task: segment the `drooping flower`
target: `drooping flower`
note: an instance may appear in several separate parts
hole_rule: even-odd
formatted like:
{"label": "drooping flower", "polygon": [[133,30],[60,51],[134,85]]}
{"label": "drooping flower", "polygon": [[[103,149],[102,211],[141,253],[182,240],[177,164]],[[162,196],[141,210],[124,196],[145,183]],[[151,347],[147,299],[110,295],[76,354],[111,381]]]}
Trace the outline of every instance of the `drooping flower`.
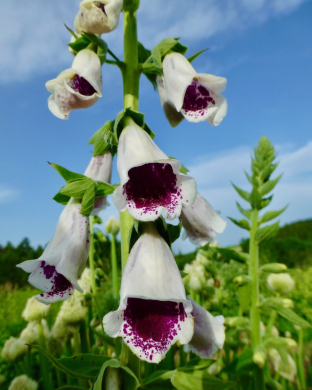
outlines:
{"label": "drooping flower", "polygon": [[85,0],[80,3],[80,10],[76,16],[74,22],[74,26],[76,33],[81,34],[82,32],[86,32],[94,34],[100,34],[109,32],[113,30],[117,27],[122,6],[123,0],[101,0],[97,1],[91,0]]}
{"label": "drooping flower", "polygon": [[152,224],[147,224],[146,229],[132,248],[122,278],[120,293],[120,304],[117,311],[108,313],[103,320],[105,332],[112,337],[121,336],[133,352],[141,359],[150,362],[157,363],[164,358],[166,353],[177,340],[182,344],[188,343],[193,335],[193,329],[192,304],[186,298],[185,292],[180,273],[169,247]]}
{"label": "drooping flower", "polygon": [[83,292],[77,281],[78,276],[84,266],[88,256],[89,240],[89,219],[80,213],[81,204],[76,200],[71,198],[61,214],[57,224],[54,236],[45,249],[42,255],[36,260],[30,260],[17,265],[25,271],[31,273],[28,280],[35,287],[45,292],[34,297],[39,301],[46,304],[66,299],[73,295],[75,287],[78,291]]}
{"label": "drooping flower", "polygon": [[55,79],[48,81],[45,85],[48,91],[52,93],[48,100],[48,106],[51,112],[57,117],[61,119],[68,119],[70,112],[74,109],[87,108],[93,105],[102,95],[102,85],[101,64],[97,55],[92,51],[88,49],[84,49],[77,53],[70,69],[67,69],[60,73]]}
{"label": "drooping flower", "polygon": [[220,93],[224,91],[226,87],[226,79],[222,77],[218,77],[213,75],[197,73],[187,59],[182,55],[178,53],[171,53],[165,56],[163,63],[163,69],[167,99],[176,109],[180,113],[190,122],[199,122],[207,120],[210,125],[219,125],[227,112],[227,101]]}
{"label": "drooping flower", "polygon": [[179,112],[176,109],[168,100],[167,94],[165,86],[165,81],[163,76],[161,76],[157,75],[156,79],[157,89],[162,107],[166,117],[172,127],[174,127],[178,125],[184,118],[184,116]]}
{"label": "drooping flower", "polygon": [[215,241],[216,233],[222,233],[226,227],[226,223],[219,215],[201,195],[198,193],[195,201],[192,206],[184,205],[182,206],[182,210],[180,218],[185,231],[183,232],[182,239],[184,240],[188,237],[194,245],[202,246],[209,242]]}
{"label": "drooping flower", "polygon": [[214,317],[202,307],[189,297],[186,298],[191,302],[193,307],[192,314],[194,318],[194,334],[191,340],[188,345],[191,351],[197,354],[202,358],[206,359],[211,358],[218,348],[222,349],[225,339],[225,329],[223,325],[224,321],[224,316],[218,316]]}
{"label": "drooping flower", "polygon": [[285,294],[289,292],[294,288],[295,284],[295,283],[290,274],[286,273],[282,273],[276,274],[273,273],[268,275],[267,280],[268,287],[273,291],[280,292],[278,293]]}
{"label": "drooping flower", "polygon": [[[100,181],[110,183],[111,179],[112,167],[112,154],[113,153],[109,152],[102,155],[96,156],[92,158],[84,174],[86,176],[96,181]],[[94,204],[94,208],[91,215],[97,215],[106,208],[109,204],[105,195],[100,197],[95,197]]]}
{"label": "drooping flower", "polygon": [[38,383],[25,375],[22,375],[15,377],[13,381],[11,383],[8,389],[9,390],[37,390],[38,388]]}
{"label": "drooping flower", "polygon": [[120,211],[124,211],[128,209],[129,213],[135,218],[142,221],[152,221],[159,217],[163,211],[166,218],[173,219],[181,214],[182,204],[193,204],[196,196],[196,184],[194,179],[179,172],[181,164],[178,160],[168,158],[156,145],[147,133],[133,122],[124,128],[120,137],[119,141],[117,161],[117,168],[119,173],[121,184],[114,192],[113,199],[116,206]]}

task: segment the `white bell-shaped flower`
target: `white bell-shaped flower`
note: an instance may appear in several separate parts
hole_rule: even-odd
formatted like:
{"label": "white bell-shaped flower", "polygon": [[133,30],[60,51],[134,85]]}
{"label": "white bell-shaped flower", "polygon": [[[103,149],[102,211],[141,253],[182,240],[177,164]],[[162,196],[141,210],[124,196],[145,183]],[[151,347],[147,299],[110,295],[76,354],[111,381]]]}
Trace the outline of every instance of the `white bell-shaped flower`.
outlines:
{"label": "white bell-shaped flower", "polygon": [[207,120],[210,125],[219,125],[227,112],[227,101],[220,93],[224,91],[226,87],[226,79],[208,74],[197,73],[187,59],[182,55],[178,53],[170,53],[165,58],[163,62],[163,70],[165,83],[165,87],[168,101],[190,122],[199,122]]}
{"label": "white bell-shaped flower", "polygon": [[163,76],[161,76],[157,75],[156,79],[157,89],[162,107],[166,117],[172,127],[176,127],[184,118],[184,117],[181,113],[176,110],[174,106],[170,103],[167,96],[167,92],[165,86],[165,81]]}
{"label": "white bell-shaped flower", "polygon": [[80,3],[80,10],[76,16],[74,22],[74,26],[76,33],[80,34],[84,32],[96,34],[100,34],[109,32],[113,30],[117,27],[122,6],[123,0],[103,0],[97,1],[89,0],[85,0]]}
{"label": "white bell-shaped flower", "polygon": [[184,205],[182,206],[182,210],[180,218],[183,226],[185,229],[182,236],[183,241],[188,237],[194,245],[201,246],[205,245],[206,243],[215,241],[216,233],[222,233],[226,227],[226,223],[219,215],[201,195],[198,193],[195,201],[192,206]]}
{"label": "white bell-shaped flower", "polygon": [[[96,181],[101,181],[106,183],[110,183],[111,179],[112,167],[112,154],[113,153],[109,152],[102,155],[96,156],[92,158],[84,174],[86,176]],[[109,204],[106,195],[102,197],[95,197],[94,204],[94,208],[91,215],[97,215],[106,208]]]}
{"label": "white bell-shaped flower", "polygon": [[224,321],[224,316],[218,316],[214,317],[202,307],[189,297],[186,298],[192,303],[193,309],[192,314],[194,318],[194,334],[191,340],[188,345],[191,351],[195,353],[205,360],[212,357],[218,348],[222,349],[225,339],[225,329],[223,325]]}
{"label": "white bell-shaped flower", "polygon": [[88,218],[80,214],[81,204],[72,197],[62,212],[58,221],[54,235],[41,256],[36,260],[25,261],[17,266],[30,274],[28,281],[35,287],[45,292],[34,297],[39,301],[46,304],[66,299],[73,295],[74,289],[83,292],[78,283],[77,279],[85,264],[88,256],[89,242],[89,222]]}
{"label": "white bell-shaped flower", "polygon": [[92,51],[88,49],[84,49],[77,53],[70,69],[65,70],[58,75],[57,78],[49,81],[45,85],[48,91],[52,93],[48,100],[48,106],[51,112],[57,117],[61,119],[68,119],[70,112],[74,109],[87,108],[93,105],[102,95],[102,85],[101,64],[97,55]]}
{"label": "white bell-shaped flower", "polygon": [[152,221],[159,217],[163,211],[166,218],[173,219],[181,214],[182,204],[187,204],[192,205],[196,197],[196,184],[194,179],[179,172],[181,164],[178,160],[168,158],[157,146],[147,133],[132,121],[130,125],[126,126],[122,132],[119,140],[117,160],[117,167],[121,181],[121,185],[114,191],[113,198],[116,207],[121,211],[128,209],[129,213],[135,218],[142,221]]}
{"label": "white bell-shaped flower", "polygon": [[131,250],[122,278],[120,293],[120,304],[117,311],[108,313],[103,320],[105,332],[112,337],[123,337],[124,341],[135,354],[141,359],[153,363],[157,363],[164,358],[166,353],[177,340],[183,345],[189,342],[193,335],[193,328],[192,305],[186,298],[184,286],[177,266],[170,249],[164,240],[158,233],[153,224],[147,224],[146,228]]}

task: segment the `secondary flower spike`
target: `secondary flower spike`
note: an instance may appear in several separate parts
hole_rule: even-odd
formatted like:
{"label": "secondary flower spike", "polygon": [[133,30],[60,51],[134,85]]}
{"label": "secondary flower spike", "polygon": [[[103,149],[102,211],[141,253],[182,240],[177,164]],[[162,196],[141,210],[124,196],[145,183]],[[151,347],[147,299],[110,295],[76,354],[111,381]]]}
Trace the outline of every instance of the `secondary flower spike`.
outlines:
{"label": "secondary flower spike", "polygon": [[45,292],[34,297],[39,301],[46,304],[66,299],[73,295],[74,289],[83,292],[78,283],[77,279],[85,264],[88,256],[89,242],[89,222],[88,218],[80,214],[81,203],[72,198],[62,212],[58,221],[54,235],[41,256],[36,260],[29,260],[22,263],[17,266],[30,274],[28,281],[35,287]]}
{"label": "secondary flower spike", "polygon": [[199,122],[207,120],[210,125],[219,125],[227,112],[227,101],[220,93],[225,90],[227,82],[225,78],[207,74],[197,73],[187,59],[182,55],[178,53],[170,53],[165,58],[163,62],[163,70],[165,83],[165,87],[168,101],[190,122]]}
{"label": "secondary flower spike", "polygon": [[202,307],[189,297],[186,298],[192,303],[193,309],[192,314],[194,317],[194,321],[195,325],[193,338],[191,340],[188,345],[192,352],[200,356],[201,358],[206,359],[211,358],[218,348],[222,349],[225,339],[225,329],[223,325],[224,321],[224,316],[218,316],[214,317]]}
{"label": "secondary flower spike", "polygon": [[78,13],[75,18],[74,25],[76,33],[80,34],[84,32],[96,34],[100,34],[109,32],[113,30],[117,27],[122,6],[123,0],[103,0],[97,1],[89,0],[85,0],[80,3],[80,9]]}
{"label": "secondary flower spike", "polygon": [[[96,181],[101,181],[106,183],[110,183],[111,179],[112,167],[112,156],[111,151],[102,155],[93,157],[92,158],[84,174],[86,176]],[[101,197],[95,197],[94,208],[91,215],[97,215],[106,208],[109,204],[105,195]]]}
{"label": "secondary flower spike", "polygon": [[185,230],[183,231],[182,239],[184,240],[188,237],[194,245],[203,246],[209,242],[215,241],[216,233],[222,233],[226,227],[226,223],[219,215],[201,195],[198,193],[195,201],[192,206],[183,205],[180,219]]}
{"label": "secondary flower spike", "polygon": [[113,199],[116,206],[120,211],[124,211],[128,209],[129,213],[135,218],[142,221],[152,221],[159,217],[163,211],[166,218],[173,219],[181,214],[182,204],[187,204],[192,205],[196,197],[196,184],[194,179],[179,172],[181,164],[178,160],[170,159],[161,151],[147,133],[132,121],[131,124],[125,127],[120,137],[119,142],[117,160],[117,167],[120,178],[121,184],[114,192]]}
{"label": "secondary flower spike", "polygon": [[48,91],[52,93],[48,100],[48,106],[51,112],[57,117],[61,119],[68,119],[70,112],[74,109],[88,108],[94,104],[102,94],[102,85],[101,64],[97,55],[92,51],[88,49],[84,49],[77,53],[70,69],[66,69],[57,76],[57,78],[49,81],[45,85]]}
{"label": "secondary flower spike", "polygon": [[105,332],[112,337],[123,337],[124,341],[135,354],[141,359],[153,363],[158,363],[163,359],[170,348],[177,340],[183,345],[189,342],[193,335],[193,330],[192,303],[186,299],[184,286],[177,266],[170,249],[153,224],[147,224],[146,229],[134,245],[130,253],[122,278],[120,293],[120,304],[118,310],[107,314],[103,320]]}

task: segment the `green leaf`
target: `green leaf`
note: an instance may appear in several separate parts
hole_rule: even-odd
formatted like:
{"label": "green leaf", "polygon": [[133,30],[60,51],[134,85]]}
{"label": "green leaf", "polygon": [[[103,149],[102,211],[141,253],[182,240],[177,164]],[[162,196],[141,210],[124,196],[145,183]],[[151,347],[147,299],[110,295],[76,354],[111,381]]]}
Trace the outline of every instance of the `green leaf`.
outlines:
{"label": "green leaf", "polygon": [[241,253],[231,249],[227,248],[216,248],[216,251],[222,255],[224,257],[229,260],[234,260],[238,262],[243,263],[245,264],[248,259],[248,255],[245,253]]}
{"label": "green leaf", "polygon": [[236,186],[232,183],[231,183],[234,188],[241,197],[248,202],[250,202],[250,194],[246,191],[243,190]]}
{"label": "green leaf", "polygon": [[152,55],[153,65],[155,66],[156,70],[157,68],[160,72],[162,68],[161,53],[157,44],[152,50]]}
{"label": "green leaf", "polygon": [[50,354],[44,349],[37,345],[31,345],[29,346],[38,350],[48,358],[58,369],[74,378],[91,379],[95,376],[102,366],[104,362],[110,359],[109,357],[99,355],[91,354],[80,354],[70,357],[65,357],[57,359]]}
{"label": "green leaf", "polygon": [[80,179],[84,179],[85,177],[84,175],[72,172],[61,166],[56,164],[52,163],[49,162],[49,165],[53,167],[67,182],[73,180]]}
{"label": "green leaf", "polygon": [[291,345],[290,341],[291,339],[284,337],[271,337],[269,338],[264,340],[263,343],[266,348],[276,348],[278,351],[281,347],[282,348],[290,349],[292,345]]}
{"label": "green leaf", "polygon": [[[180,47],[177,39],[171,38],[164,38],[160,43],[155,46],[155,48],[157,48],[160,54],[161,58],[162,58],[172,50],[175,51],[177,50],[174,50],[175,46],[179,53],[181,49]],[[152,52],[153,54],[153,49]]]}
{"label": "green leaf", "polygon": [[271,201],[273,197],[273,195],[269,196],[271,197],[265,198],[261,201],[260,208],[260,209],[264,208],[269,205],[269,204]]}
{"label": "green leaf", "polygon": [[123,378],[120,390],[136,390],[140,385],[140,384],[134,373],[127,367],[122,365],[117,359],[111,359],[105,361],[92,387],[92,390],[102,390],[105,384],[104,379],[105,381],[105,370],[109,367],[116,369],[120,371]]}
{"label": "green leaf", "polygon": [[204,49],[200,51],[199,51],[190,57],[187,58],[187,59],[190,63],[196,59],[199,55],[208,50],[209,49]]}
{"label": "green leaf", "polygon": [[59,192],[63,195],[66,195],[72,197],[78,198],[82,198],[84,194],[87,189],[93,182],[93,180],[89,178],[85,177],[81,180],[75,180],[68,183],[64,186],[63,186]]}
{"label": "green leaf", "polygon": [[275,236],[278,231],[279,227],[279,221],[277,221],[277,222],[271,225],[261,228],[257,229],[255,236],[255,240],[259,243],[265,240],[267,240]]}
{"label": "green leaf", "polygon": [[285,264],[281,263],[268,263],[270,264],[265,264],[260,267],[259,270],[260,271],[271,273],[280,273],[285,272],[286,269],[287,271],[287,267]]}
{"label": "green leaf", "polygon": [[104,64],[106,60],[106,56],[108,48],[108,47],[105,41],[97,36],[97,35],[85,32],[83,32],[81,36],[87,39],[92,43],[97,46],[97,54],[100,60],[102,66]]}
{"label": "green leaf", "polygon": [[116,145],[116,140],[112,138],[109,134],[113,134],[112,131],[114,127],[114,121],[107,121],[92,137],[89,142],[89,144],[94,144],[94,149],[93,154],[94,158],[96,156],[102,155],[108,152],[109,151],[111,146]]}
{"label": "green leaf", "polygon": [[[187,47],[178,42],[177,42],[175,46],[171,49],[171,51],[179,53],[183,55],[185,55],[185,54],[188,49]],[[178,41],[181,38],[176,38],[174,39]]]}
{"label": "green leaf", "polygon": [[118,186],[119,185],[111,185],[111,184],[100,181],[96,181],[97,185],[96,196],[106,196],[112,194]]}
{"label": "green leaf", "polygon": [[171,380],[174,387],[178,390],[222,390],[232,388],[237,385],[233,382],[221,380],[210,374],[204,370],[198,370],[187,372],[181,370],[177,370],[174,374]]}
{"label": "green leaf", "polygon": [[249,223],[248,221],[244,219],[240,219],[239,221],[234,219],[230,217],[228,217],[233,223],[240,227],[249,231],[250,231],[251,228]]}
{"label": "green leaf", "polygon": [[282,213],[285,211],[288,206],[288,205],[282,209],[278,211],[269,211],[264,214],[261,218],[259,222],[259,224],[265,223],[277,217]]}
{"label": "green leaf", "polygon": [[160,68],[158,67],[153,63],[144,63],[139,65],[139,69],[141,69],[144,74],[149,74],[160,75],[162,72]]}
{"label": "green leaf", "polygon": [[86,49],[90,42],[86,37],[79,37],[81,38],[77,38],[74,42],[68,44],[69,47],[76,53],[77,53],[82,50]]}
{"label": "green leaf", "polygon": [[138,61],[139,63],[143,63],[150,57],[151,53],[151,51],[147,49],[139,42],[138,43]]}
{"label": "green leaf", "polygon": [[289,321],[294,324],[302,327],[303,328],[307,328],[312,326],[307,322],[307,321],[303,319],[295,313],[295,312],[288,308],[285,308],[281,300],[276,298],[267,298],[260,303],[259,307],[262,309],[272,309],[277,311],[277,313]]}
{"label": "green leaf", "polygon": [[253,181],[252,176],[251,176],[245,171],[246,178],[248,179],[249,183],[253,185]]}
{"label": "green leaf", "polygon": [[261,207],[261,205],[262,197],[260,193],[256,187],[254,187],[250,195],[250,203],[253,209],[260,209]]}
{"label": "green leaf", "polygon": [[261,188],[260,192],[262,196],[263,196],[267,194],[271,191],[272,191],[275,186],[278,182],[282,176],[282,174],[277,177],[277,178],[273,180],[269,180],[264,183]]}
{"label": "green leaf", "polygon": [[181,231],[182,227],[182,222],[180,221],[178,225],[174,225],[170,224],[167,223],[167,228],[169,235],[171,244],[179,238],[180,236]]}
{"label": "green leaf", "polygon": [[236,202],[237,207],[240,212],[248,219],[250,220],[251,214],[251,210],[246,210],[242,208],[238,202]]}
{"label": "green leaf", "polygon": [[53,198],[53,200],[54,200],[59,203],[63,205],[66,205],[70,199],[70,196],[64,195],[58,192]]}
{"label": "green leaf", "polygon": [[88,217],[91,213],[93,210],[94,206],[94,202],[97,186],[98,185],[94,182],[92,182],[86,190],[83,196],[81,206],[80,214],[81,214]]}

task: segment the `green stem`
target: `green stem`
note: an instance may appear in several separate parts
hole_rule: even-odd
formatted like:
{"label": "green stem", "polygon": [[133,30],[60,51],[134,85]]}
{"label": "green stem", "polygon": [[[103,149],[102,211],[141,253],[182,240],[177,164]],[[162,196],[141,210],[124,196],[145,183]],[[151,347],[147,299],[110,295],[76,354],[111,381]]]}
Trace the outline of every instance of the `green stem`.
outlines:
{"label": "green stem", "polygon": [[89,262],[91,274],[92,291],[94,298],[97,294],[97,289],[95,280],[95,276],[94,257],[94,216],[91,216],[90,219],[90,239],[89,258]]}
{"label": "green stem", "polygon": [[303,356],[303,331],[302,329],[298,331],[298,372],[300,380],[302,390],[306,390],[306,383],[304,371]]}
{"label": "green stem", "polygon": [[[40,355],[40,362],[41,374],[43,381],[44,389],[48,390],[52,390],[53,386],[53,385],[50,380],[50,376],[49,374],[50,372],[48,359],[41,352]],[[40,320],[38,323],[38,327],[39,343],[40,347],[46,350],[45,340],[43,328],[42,323]]]}
{"label": "green stem", "polygon": [[118,283],[118,277],[117,264],[116,245],[116,240],[114,234],[112,234],[111,237],[111,261],[112,273],[113,291],[114,297],[117,298],[119,294]]}
{"label": "green stem", "polygon": [[[252,346],[254,350],[261,345],[260,318],[260,314],[258,306],[259,302],[259,287],[258,270],[259,266],[258,251],[258,244],[255,239],[256,232],[258,228],[258,209],[253,209],[251,213],[251,226],[250,235],[249,254],[250,258],[249,269],[249,274],[251,281],[251,307],[250,311],[251,329],[251,334]],[[263,370],[256,366],[255,369],[255,390],[261,390],[265,389],[264,380]]]}

